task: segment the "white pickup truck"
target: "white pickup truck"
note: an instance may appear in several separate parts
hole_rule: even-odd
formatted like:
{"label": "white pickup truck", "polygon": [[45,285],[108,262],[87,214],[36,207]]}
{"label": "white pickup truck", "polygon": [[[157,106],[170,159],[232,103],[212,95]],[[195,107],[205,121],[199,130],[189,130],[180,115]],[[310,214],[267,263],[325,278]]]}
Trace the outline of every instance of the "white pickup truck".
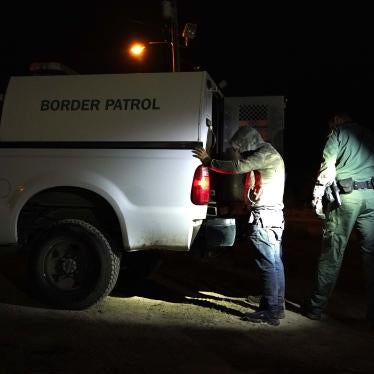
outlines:
{"label": "white pickup truck", "polygon": [[202,222],[206,218],[209,195],[209,174],[192,155],[191,149],[199,145],[206,147],[212,122],[212,103],[217,87],[206,72],[182,72],[178,73],[164,73],[11,77],[4,97],[0,129],[0,250],[14,246],[28,252],[30,273],[40,295],[51,304],[70,309],[84,309],[96,303],[111,292],[117,280],[122,252],[157,249],[184,251],[189,250]]}

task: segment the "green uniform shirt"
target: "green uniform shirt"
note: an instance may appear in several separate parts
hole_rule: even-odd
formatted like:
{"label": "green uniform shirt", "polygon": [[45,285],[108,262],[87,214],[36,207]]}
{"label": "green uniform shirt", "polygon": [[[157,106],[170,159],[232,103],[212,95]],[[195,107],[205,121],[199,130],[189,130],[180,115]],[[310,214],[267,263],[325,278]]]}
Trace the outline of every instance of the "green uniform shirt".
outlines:
{"label": "green uniform shirt", "polygon": [[374,175],[374,135],[369,130],[354,123],[347,123],[333,130],[329,135],[324,148],[322,161],[316,185],[325,186],[331,183],[336,179],[338,180],[351,178],[355,181],[363,181],[370,180]]}

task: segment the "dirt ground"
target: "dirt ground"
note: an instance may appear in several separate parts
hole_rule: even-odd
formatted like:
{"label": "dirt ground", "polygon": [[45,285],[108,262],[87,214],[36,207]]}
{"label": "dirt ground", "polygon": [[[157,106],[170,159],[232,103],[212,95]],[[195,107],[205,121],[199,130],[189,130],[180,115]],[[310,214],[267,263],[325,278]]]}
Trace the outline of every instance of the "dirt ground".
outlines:
{"label": "dirt ground", "polygon": [[365,329],[365,295],[360,256],[355,235],[350,242],[339,281],[330,303],[326,320],[313,322],[300,315],[299,306],[310,290],[319,249],[320,222],[307,210],[286,211],[287,224],[284,239],[284,258],[287,286],[286,316],[279,327],[250,323],[239,320],[243,312],[256,309],[260,287],[259,278],[250,252],[240,240],[234,248],[218,251],[213,257],[196,258],[186,254],[164,254],[161,266],[144,282],[137,284],[126,284],[121,278],[113,293],[100,304],[88,310],[79,312],[54,310],[39,304],[28,295],[22,259],[15,256],[0,257],[0,373],[150,373],[374,373],[374,333]]}

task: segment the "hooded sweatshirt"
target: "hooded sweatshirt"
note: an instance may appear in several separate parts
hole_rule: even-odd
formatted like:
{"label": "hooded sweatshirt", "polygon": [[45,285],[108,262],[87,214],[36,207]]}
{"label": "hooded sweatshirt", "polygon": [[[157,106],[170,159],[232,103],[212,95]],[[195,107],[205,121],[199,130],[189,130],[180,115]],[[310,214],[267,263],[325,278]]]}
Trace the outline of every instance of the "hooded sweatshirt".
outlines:
{"label": "hooded sweatshirt", "polygon": [[243,126],[238,129],[231,139],[230,143],[234,150],[240,153],[240,158],[237,160],[227,160],[227,161],[212,159],[209,166],[211,170],[219,173],[228,174],[241,174],[250,173],[251,181],[249,188],[248,195],[249,204],[251,208],[279,209],[283,209],[283,200],[285,176],[285,169],[283,159],[277,150],[269,143],[265,142],[259,133],[253,127],[247,126]]}

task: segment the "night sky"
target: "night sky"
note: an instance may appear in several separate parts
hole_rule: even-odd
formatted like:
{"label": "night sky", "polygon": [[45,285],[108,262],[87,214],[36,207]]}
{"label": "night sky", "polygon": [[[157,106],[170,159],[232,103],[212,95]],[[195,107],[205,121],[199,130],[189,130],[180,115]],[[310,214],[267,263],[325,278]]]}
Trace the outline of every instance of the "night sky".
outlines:
{"label": "night sky", "polygon": [[[197,69],[207,70],[217,82],[226,81],[225,96],[282,95],[287,97],[285,140],[285,157],[290,170],[314,168],[323,140],[326,122],[325,114],[331,108],[344,105],[360,121],[371,127],[374,75],[374,23],[371,18],[371,11],[360,4],[352,4],[327,7],[325,3],[311,2],[302,2],[298,5],[276,4],[272,2],[177,0],[179,28],[180,33],[186,22],[197,23],[197,35],[188,48],[181,48],[181,70],[188,71]],[[123,73],[170,70],[170,60],[166,46],[153,47],[147,60],[140,63],[130,59],[126,53],[127,44],[138,37],[153,41],[164,40],[167,35],[160,0],[138,0],[134,2],[124,1],[56,2],[29,2],[2,6],[1,19],[2,56],[0,62],[0,87],[3,91],[10,75],[26,74],[30,63],[36,61],[58,61],[83,74],[98,73]]]}
{"label": "night sky", "polygon": [[[315,2],[291,7],[264,2],[259,5],[254,2],[232,0],[228,2],[187,0],[177,0],[179,31],[187,21],[197,24],[197,36],[188,49],[181,48],[181,70],[192,70],[197,67],[209,71],[216,81],[227,80],[226,95],[292,94],[296,90],[321,92],[322,89],[340,91],[339,84],[356,90],[365,81],[372,81],[374,77],[373,66],[373,22],[367,9],[352,5],[346,8],[329,9]],[[150,59],[140,64],[128,58],[124,50],[129,41],[142,37],[149,40],[163,40],[166,35],[162,13],[161,0],[139,0],[135,2],[117,1],[64,2],[63,6],[51,6],[49,2],[32,2],[2,6],[1,18],[2,58],[0,63],[2,80],[8,74],[21,74],[25,72],[29,63],[35,61],[60,61],[81,73],[115,73],[141,71],[166,71],[171,68],[165,47],[155,46]]]}

